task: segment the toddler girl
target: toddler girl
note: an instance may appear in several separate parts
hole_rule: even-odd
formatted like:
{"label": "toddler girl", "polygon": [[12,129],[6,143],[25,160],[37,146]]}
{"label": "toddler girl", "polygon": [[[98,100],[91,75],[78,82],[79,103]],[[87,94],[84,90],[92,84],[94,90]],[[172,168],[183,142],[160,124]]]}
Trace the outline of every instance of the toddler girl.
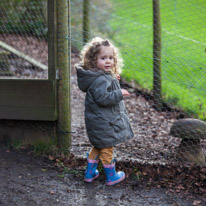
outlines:
{"label": "toddler girl", "polygon": [[87,167],[85,174],[84,181],[91,182],[99,176],[97,166],[100,158],[103,165],[107,180],[106,185],[113,185],[122,181],[125,177],[125,172],[116,172],[115,167],[115,162],[113,158],[113,147],[118,144],[132,138],[134,135],[131,128],[123,100],[123,96],[129,96],[129,91],[120,88],[119,79],[119,74],[122,63],[122,59],[120,58],[118,50],[109,40],[96,37],[84,46],[81,53],[81,60],[80,64],[76,65],[78,85],[81,91],[86,92],[85,105],[85,121],[87,133],[90,141],[93,146],[87,158]]}

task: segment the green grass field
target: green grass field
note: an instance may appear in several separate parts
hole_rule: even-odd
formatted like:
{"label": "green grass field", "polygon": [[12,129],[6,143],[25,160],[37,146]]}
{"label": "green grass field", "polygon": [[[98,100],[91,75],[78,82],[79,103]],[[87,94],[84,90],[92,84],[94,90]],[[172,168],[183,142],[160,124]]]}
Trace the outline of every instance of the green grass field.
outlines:
{"label": "green grass field", "polygon": [[[162,90],[164,100],[172,104],[181,108],[185,111],[197,118],[206,120],[206,54],[205,50],[206,46],[206,1],[202,0],[191,0],[187,1],[173,0],[175,1],[168,0],[164,1],[160,1],[161,5],[162,44]],[[137,1],[129,0],[113,0],[113,11],[110,23],[111,28],[116,31],[116,35],[114,36],[113,40],[120,49],[123,57],[125,66],[122,75],[128,80],[134,79],[142,88],[152,89],[153,74],[152,51],[153,40],[152,9],[152,1],[148,0],[141,0]]]}

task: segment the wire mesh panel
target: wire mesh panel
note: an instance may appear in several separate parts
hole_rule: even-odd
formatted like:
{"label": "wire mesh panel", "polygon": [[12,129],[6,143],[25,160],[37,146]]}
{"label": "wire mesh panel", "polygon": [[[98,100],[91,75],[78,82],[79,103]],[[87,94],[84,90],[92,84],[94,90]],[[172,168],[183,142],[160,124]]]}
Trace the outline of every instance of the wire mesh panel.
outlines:
{"label": "wire mesh panel", "polygon": [[[0,123],[1,131],[0,140],[5,137],[6,141],[18,141],[23,143],[46,142],[55,142],[54,136],[56,135],[55,130],[57,116],[56,97],[56,84],[55,80],[56,74],[54,70],[56,69],[56,65],[52,66],[50,61],[50,75],[48,80],[48,41],[51,40],[51,35],[48,35],[47,16],[47,0],[41,0],[37,1],[31,0],[20,0],[4,1],[4,0],[0,2],[0,93],[1,97],[0,106]],[[50,33],[54,32],[50,27]],[[52,22],[54,24],[53,19],[48,22]]]}
{"label": "wire mesh panel", "polygon": [[0,78],[15,78],[38,79],[47,79],[48,75],[48,50],[47,35],[48,31],[47,24],[47,0],[40,0],[36,1],[32,0],[19,0],[21,1],[14,0],[10,1],[2,0],[0,3],[0,55],[1,55],[0,59],[4,58],[4,61],[1,60],[0,71]]}
{"label": "wire mesh panel", "polygon": [[[180,164],[180,160],[184,163],[192,162],[201,165],[205,165],[205,151],[206,147],[205,138],[205,128],[204,124],[205,116],[205,96],[206,92],[205,87],[205,49],[206,39],[204,30],[206,17],[206,3],[202,1],[191,0],[189,1],[159,1],[159,16],[154,15],[155,10],[154,8],[156,1],[136,1],[126,0],[115,1],[111,0],[103,1],[88,1],[89,6],[87,14],[84,11],[84,1],[80,0],[74,1],[71,0],[71,38],[73,51],[80,51],[84,43],[85,32],[89,35],[89,39],[98,36],[111,39],[120,50],[124,61],[124,67],[121,74],[121,85],[126,88],[131,92],[131,96],[125,100],[129,115],[135,135],[134,139],[118,146],[117,153],[125,158],[137,160],[141,162],[160,163],[176,163]],[[74,109],[77,105],[77,100],[81,108],[72,113],[74,117],[73,124],[74,130],[81,131],[82,134],[76,134],[73,144],[73,149],[78,146],[85,145],[81,149],[87,152],[90,147],[84,128],[83,112],[84,110],[84,94],[73,92]],[[154,73],[156,59],[161,62],[160,75],[161,79],[159,103],[162,109],[158,111],[154,96]],[[161,57],[155,59],[154,57],[157,47],[154,47],[156,37],[154,32],[157,22],[159,25],[158,30],[161,43]],[[194,135],[189,140],[184,131],[192,132],[190,123],[196,125],[196,120],[202,135],[197,132],[197,127],[194,128]],[[181,127],[183,131],[179,131],[184,135],[174,135],[173,129]],[[74,55],[73,61],[78,62],[79,58]],[[84,28],[86,18],[88,26]],[[74,84],[73,87],[74,91],[78,89]],[[177,119],[184,119],[185,122],[180,121]],[[73,81],[75,85],[75,76]]]}
{"label": "wire mesh panel", "polygon": [[[197,146],[201,161],[196,164],[205,164],[205,138],[204,133],[205,107],[205,47],[206,43],[204,27],[206,16],[205,12],[206,6],[205,2],[196,0],[184,1],[176,0],[172,1],[155,1],[108,0],[104,1],[86,0],[71,0],[70,4],[72,53],[71,60],[72,65],[80,60],[79,53],[86,41],[97,36],[110,39],[119,48],[124,61],[124,67],[121,74],[121,86],[128,89],[131,94],[125,101],[135,135],[134,139],[118,146],[118,150],[126,158],[133,158],[140,161],[159,162],[164,163],[170,161],[175,163],[178,159],[176,155],[183,152],[179,149],[188,145],[193,150]],[[1,0],[0,5],[0,78],[48,79],[48,50],[47,4],[47,0],[17,0],[9,1]],[[81,146],[85,153],[91,148],[86,136],[84,121],[84,94],[77,90],[75,70],[72,69],[72,82],[73,130],[65,128],[59,130],[67,133],[74,132],[73,149]],[[202,120],[198,124],[203,135],[199,135],[198,130],[194,139],[187,137],[184,130],[182,135],[172,129],[181,127],[192,123],[185,118],[195,119],[192,124],[196,124],[196,120]],[[57,33],[59,47],[57,47],[59,58],[70,53],[66,50],[60,45],[69,40],[69,35]],[[154,82],[155,70],[159,65],[159,89],[158,98],[156,100]],[[64,106],[63,116],[67,116],[68,93],[65,100],[59,99],[59,104]],[[69,72],[59,74],[59,84],[69,78]],[[159,2],[159,8],[155,10],[154,5]],[[63,68],[63,63],[59,60],[58,65]],[[155,27],[160,36],[155,36]],[[162,54],[158,57],[154,57],[155,53]],[[176,121],[182,118],[187,122],[181,121]],[[155,47],[155,40],[159,46]],[[58,23],[60,29],[62,24]],[[159,110],[157,104],[161,105]],[[64,90],[61,91],[64,97]],[[187,155],[178,155],[182,157]]]}
{"label": "wire mesh panel", "polygon": [[[154,170],[164,186],[168,184],[166,176],[173,179],[173,174],[178,178],[187,179],[187,173],[181,174],[185,167],[178,166],[205,166],[206,139],[205,68],[206,35],[205,37],[206,3],[200,0],[164,0],[137,0],[107,0],[103,1],[89,0],[0,0],[0,109],[0,137],[7,139],[8,134],[17,140],[24,135],[40,142],[44,139],[49,143],[59,144],[66,154],[72,144],[71,151],[77,156],[86,157],[86,153],[91,149],[91,144],[88,139],[85,127],[84,112],[85,93],[81,92],[77,85],[77,79],[74,64],[80,62],[81,58],[80,52],[86,42],[95,37],[109,38],[120,51],[124,64],[121,74],[120,86],[130,92],[130,96],[123,97],[134,134],[134,138],[116,146],[115,157],[133,174],[136,179],[148,175],[149,183],[155,179]],[[205,175],[202,175],[198,184],[192,182],[191,184],[205,187]],[[138,163],[138,168],[132,168],[132,162]],[[48,67],[53,69],[52,73],[48,72]],[[47,17],[47,11],[51,11],[51,15]],[[72,110],[72,123],[71,121],[70,106]],[[145,168],[144,172],[138,169]],[[52,39],[50,43],[48,48],[48,41]],[[205,174],[205,169],[200,171]],[[29,79],[41,79],[34,81]],[[72,66],[70,73],[70,62]],[[71,133],[73,138],[71,142]]]}

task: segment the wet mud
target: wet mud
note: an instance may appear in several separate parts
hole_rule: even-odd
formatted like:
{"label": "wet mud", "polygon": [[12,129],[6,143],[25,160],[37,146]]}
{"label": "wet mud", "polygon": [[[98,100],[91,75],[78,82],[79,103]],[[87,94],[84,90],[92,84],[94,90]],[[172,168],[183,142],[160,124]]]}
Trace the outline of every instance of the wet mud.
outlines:
{"label": "wet mud", "polygon": [[167,189],[157,188],[145,188],[140,185],[135,185],[133,180],[127,179],[123,182],[114,186],[105,186],[105,177],[103,172],[98,179],[91,183],[87,183],[83,182],[83,176],[70,173],[64,175],[56,166],[53,161],[51,161],[47,158],[34,156],[30,150],[26,150],[20,151],[3,146],[0,146],[0,181],[1,185],[0,190],[0,205],[5,206],[24,206],[28,205],[33,206],[39,205],[46,206],[44,205],[55,206],[59,205],[64,206],[76,205],[101,206],[119,205],[158,206],[164,206],[177,205],[186,206],[193,205],[194,197],[186,198],[178,194],[172,194]]}

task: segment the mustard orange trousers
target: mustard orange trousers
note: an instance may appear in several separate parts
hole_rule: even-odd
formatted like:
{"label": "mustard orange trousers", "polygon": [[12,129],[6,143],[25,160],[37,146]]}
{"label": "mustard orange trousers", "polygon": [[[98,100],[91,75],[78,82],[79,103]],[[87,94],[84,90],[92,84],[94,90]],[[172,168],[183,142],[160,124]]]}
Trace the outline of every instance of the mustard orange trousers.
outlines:
{"label": "mustard orange trousers", "polygon": [[100,159],[102,163],[102,164],[106,165],[110,165],[113,158],[113,147],[111,147],[99,149],[95,147],[93,147],[90,152],[89,155],[89,159],[93,160],[98,159]]}

